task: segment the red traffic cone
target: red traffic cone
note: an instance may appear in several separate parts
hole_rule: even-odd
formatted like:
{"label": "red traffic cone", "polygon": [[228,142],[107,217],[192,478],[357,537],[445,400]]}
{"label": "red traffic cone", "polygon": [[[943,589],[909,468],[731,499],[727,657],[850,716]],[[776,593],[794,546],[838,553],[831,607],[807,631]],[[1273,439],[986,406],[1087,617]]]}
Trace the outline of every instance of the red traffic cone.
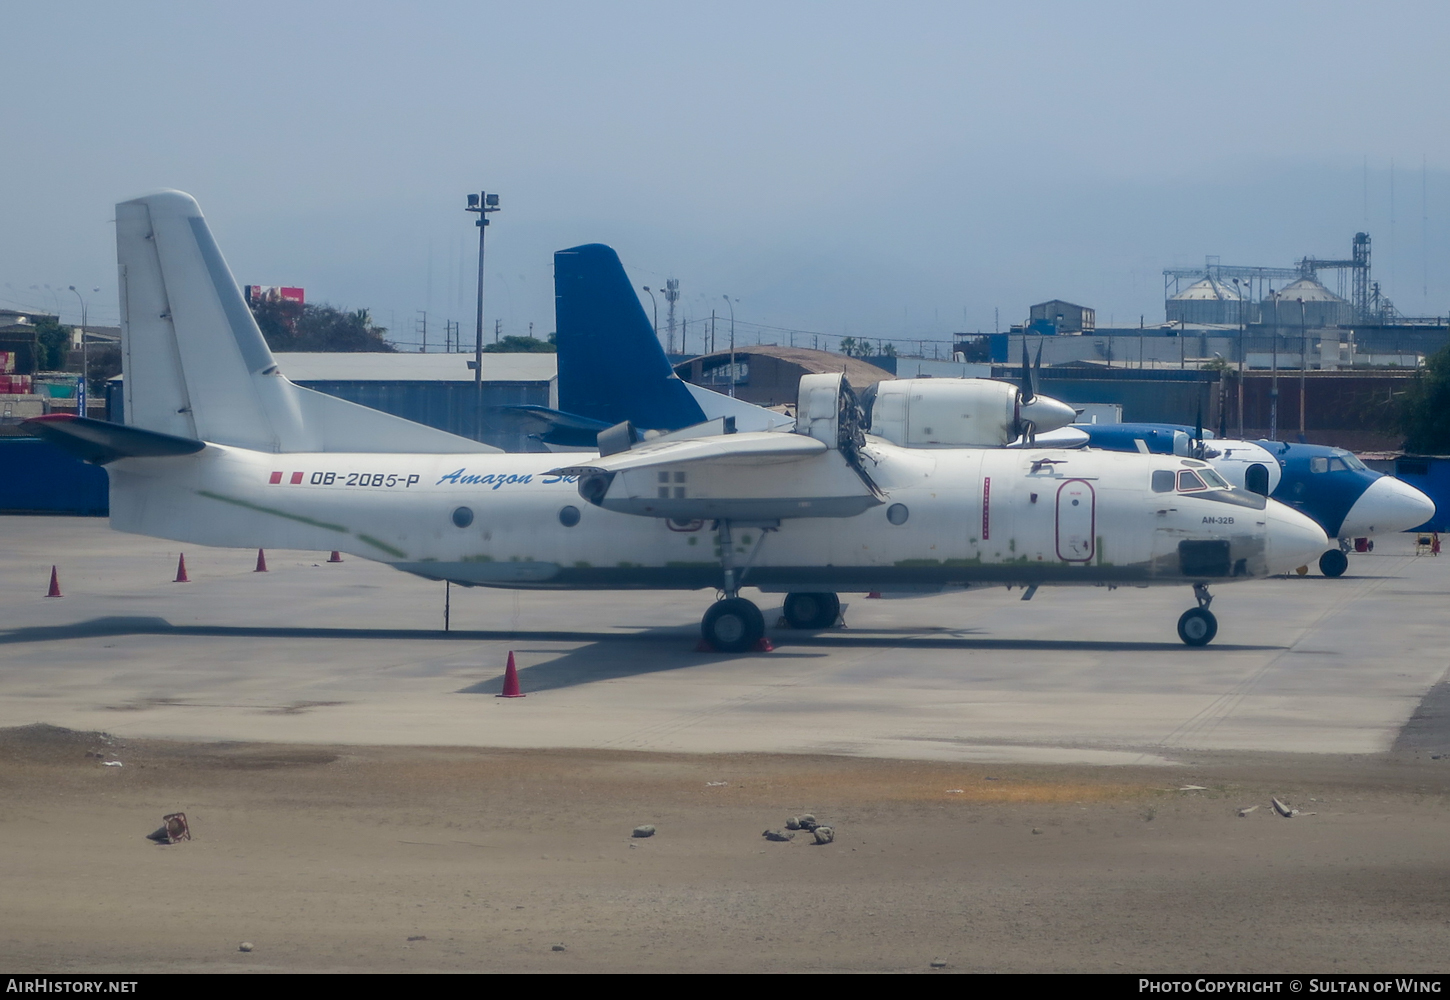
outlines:
{"label": "red traffic cone", "polygon": [[866,594],[866,599],[882,599],[881,592],[877,591],[873,591]]}
{"label": "red traffic cone", "polygon": [[775,648],[769,637],[761,637],[756,643],[754,649],[758,652],[772,652]]}
{"label": "red traffic cone", "polygon": [[56,598],[64,596],[60,590],[58,582],[57,568],[53,564],[48,591],[46,598]]}
{"label": "red traffic cone", "polygon": [[329,559],[326,561],[329,563],[341,563],[343,561],[338,550],[333,550],[330,555]]}
{"label": "red traffic cone", "polygon": [[514,652],[509,650],[502,692],[495,697],[504,698],[519,698],[527,696],[520,692],[515,660]]}
{"label": "red traffic cone", "polygon": [[184,560],[184,553],[180,553],[179,558],[177,572],[174,583],[190,583]]}
{"label": "red traffic cone", "polygon": [[259,573],[268,571],[265,559],[264,550],[259,547],[256,565],[254,571]]}

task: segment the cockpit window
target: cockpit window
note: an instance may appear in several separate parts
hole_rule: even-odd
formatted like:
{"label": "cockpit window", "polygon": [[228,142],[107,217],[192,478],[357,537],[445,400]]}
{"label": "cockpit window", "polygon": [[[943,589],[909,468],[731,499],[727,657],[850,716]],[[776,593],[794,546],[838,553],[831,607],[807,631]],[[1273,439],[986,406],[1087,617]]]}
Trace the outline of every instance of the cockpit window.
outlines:
{"label": "cockpit window", "polygon": [[1175,487],[1175,473],[1171,470],[1162,469],[1153,471],[1151,480],[1152,490],[1156,493],[1172,492]]}
{"label": "cockpit window", "polygon": [[1342,458],[1334,457],[1329,460],[1329,467],[1330,471],[1335,472],[1349,471],[1349,468]]}
{"label": "cockpit window", "polygon": [[1229,484],[1216,472],[1210,468],[1198,469],[1198,474],[1207,482],[1210,487],[1225,488],[1229,488]]}
{"label": "cockpit window", "polygon": [[1183,470],[1178,473],[1178,490],[1182,492],[1199,491],[1207,488],[1204,483],[1195,472],[1188,470]]}
{"label": "cockpit window", "polygon": [[1362,472],[1369,471],[1368,467],[1352,453],[1344,451],[1335,453],[1350,470]]}
{"label": "cockpit window", "polygon": [[1324,457],[1313,457],[1310,461],[1310,471],[1315,474],[1328,472],[1329,468],[1329,460]]}

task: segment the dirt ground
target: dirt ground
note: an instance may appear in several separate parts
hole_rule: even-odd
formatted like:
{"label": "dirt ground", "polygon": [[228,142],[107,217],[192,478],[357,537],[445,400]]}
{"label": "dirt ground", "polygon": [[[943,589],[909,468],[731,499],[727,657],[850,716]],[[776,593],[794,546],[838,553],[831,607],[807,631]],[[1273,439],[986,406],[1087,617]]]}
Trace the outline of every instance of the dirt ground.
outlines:
{"label": "dirt ground", "polygon": [[[1173,768],[946,764],[831,757],[189,743],[129,740],[38,725],[0,731],[0,964],[13,971],[924,971],[938,958],[948,971],[1444,971],[1450,967],[1450,759],[1412,750],[1368,757],[1218,755]],[[835,826],[835,843],[767,842],[760,834],[805,811]],[[195,839],[166,847],[145,840],[166,812],[186,811]],[[1274,813],[1271,795],[1302,812],[1289,820]],[[650,840],[629,835],[643,822],[659,828]]]}

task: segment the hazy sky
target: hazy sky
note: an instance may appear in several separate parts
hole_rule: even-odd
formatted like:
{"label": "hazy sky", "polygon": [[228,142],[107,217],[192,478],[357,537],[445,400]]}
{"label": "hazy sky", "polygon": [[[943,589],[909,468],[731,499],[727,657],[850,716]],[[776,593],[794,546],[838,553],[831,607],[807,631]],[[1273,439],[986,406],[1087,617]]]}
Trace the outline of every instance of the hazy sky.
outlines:
{"label": "hazy sky", "polygon": [[[365,308],[407,342],[418,310],[428,308],[437,342],[444,318],[461,320],[471,339],[476,234],[462,208],[468,190],[499,191],[503,207],[490,226],[486,315],[510,333],[553,330],[552,251],[587,241],[614,245],[639,286],[680,278],[682,315],[698,321],[731,294],[739,320],[839,335],[928,339],[1022,320],[1030,303],[1056,296],[1096,307],[1100,325],[1163,319],[1161,269],[1204,261],[1285,265],[1303,255],[1346,256],[1355,230],[1373,235],[1375,276],[1406,314],[1450,312],[1449,4],[1439,3],[690,4],[678,3],[9,3],[0,18],[4,41],[0,207],[0,303],[55,309],[53,290],[73,284],[90,293],[92,322],[116,322],[113,203],[152,189],[175,186],[197,197],[239,282],[304,285],[311,300]],[[79,305],[68,290],[58,300],[65,320],[79,320]]]}

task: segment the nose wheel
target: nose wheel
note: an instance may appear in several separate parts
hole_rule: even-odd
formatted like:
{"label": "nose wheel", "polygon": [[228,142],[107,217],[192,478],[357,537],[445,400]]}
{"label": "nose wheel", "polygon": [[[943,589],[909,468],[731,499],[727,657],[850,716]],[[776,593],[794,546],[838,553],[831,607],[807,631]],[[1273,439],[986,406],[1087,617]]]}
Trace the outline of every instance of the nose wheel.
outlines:
{"label": "nose wheel", "polygon": [[1194,590],[1199,606],[1185,611],[1178,621],[1177,628],[1181,641],[1190,646],[1206,646],[1216,635],[1218,626],[1216,618],[1208,608],[1213,599],[1205,584],[1194,584]]}
{"label": "nose wheel", "polygon": [[1337,578],[1344,574],[1348,567],[1348,559],[1344,552],[1338,549],[1330,549],[1322,554],[1319,560],[1319,566],[1323,575],[1330,578]]}
{"label": "nose wheel", "polygon": [[718,601],[709,608],[702,619],[701,632],[703,640],[716,650],[724,652],[744,652],[754,649],[765,633],[764,617],[754,603],[742,598],[734,597]]}

